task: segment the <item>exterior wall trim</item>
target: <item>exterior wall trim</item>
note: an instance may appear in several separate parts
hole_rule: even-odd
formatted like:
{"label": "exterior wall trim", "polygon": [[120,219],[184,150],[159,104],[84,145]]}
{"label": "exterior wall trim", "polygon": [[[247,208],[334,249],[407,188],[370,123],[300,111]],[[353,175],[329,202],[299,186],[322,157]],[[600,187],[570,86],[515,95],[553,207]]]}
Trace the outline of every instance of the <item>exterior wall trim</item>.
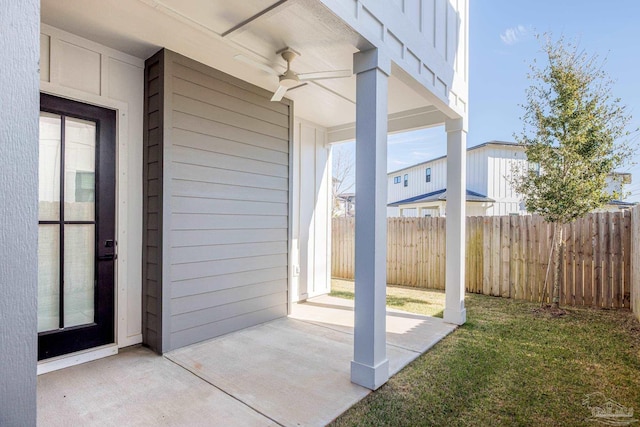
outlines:
{"label": "exterior wall trim", "polygon": [[118,344],[109,344],[104,346],[93,348],[70,354],[65,355],[39,362],[37,366],[37,376],[58,370],[77,365],[110,356],[118,354]]}
{"label": "exterior wall trim", "polygon": [[[164,116],[162,99],[164,95],[164,51],[162,50],[145,61],[144,78],[143,148],[143,231],[142,270],[142,321],[143,343],[158,353],[163,353],[163,342],[161,333],[163,326],[164,318],[162,314],[163,280],[162,264],[163,254],[163,234],[160,229],[156,229],[157,237],[155,244],[156,253],[152,255],[150,250],[151,244],[149,218],[151,214],[149,201],[150,197],[158,197],[159,201],[156,214],[158,224],[163,224],[163,160]],[[157,155],[157,168],[152,169],[158,174],[152,179],[158,179],[156,196],[151,191],[151,163],[152,149],[153,155]],[[158,76],[157,93],[149,93],[152,79],[150,68],[157,64],[158,70]],[[153,95],[158,97],[158,110],[151,111],[150,100]],[[157,112],[157,124],[151,123],[150,115]],[[150,133],[154,130],[159,130],[153,134],[154,141]]]}

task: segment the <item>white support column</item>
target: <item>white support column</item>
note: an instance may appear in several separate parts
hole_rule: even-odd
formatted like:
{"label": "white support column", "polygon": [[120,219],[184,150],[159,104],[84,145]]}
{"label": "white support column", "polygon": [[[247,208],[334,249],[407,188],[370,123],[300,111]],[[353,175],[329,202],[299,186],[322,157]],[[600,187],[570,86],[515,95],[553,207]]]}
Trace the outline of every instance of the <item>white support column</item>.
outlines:
{"label": "white support column", "polygon": [[443,318],[445,322],[461,325],[466,322],[466,310],[464,305],[465,289],[465,268],[466,188],[466,140],[467,128],[465,119],[455,119],[446,121],[445,127],[447,134],[447,190],[446,213],[446,272],[445,295],[445,308]]}
{"label": "white support column", "polygon": [[388,79],[390,72],[390,60],[375,49],[354,54],[354,72],[357,76],[356,109],[356,176],[355,267],[355,308],[354,359],[351,363],[351,381],[375,391],[389,379],[389,369],[386,351],[386,240],[387,220],[386,216],[387,176],[387,113]]}
{"label": "white support column", "polygon": [[0,103],[3,107],[0,111],[0,158],[3,164],[0,170],[0,286],[2,293],[0,300],[0,400],[0,426],[36,426],[37,398],[36,394],[38,263],[38,160],[39,92],[40,1],[36,0],[25,0],[17,2],[3,1],[0,16],[0,26],[2,33],[0,40]]}

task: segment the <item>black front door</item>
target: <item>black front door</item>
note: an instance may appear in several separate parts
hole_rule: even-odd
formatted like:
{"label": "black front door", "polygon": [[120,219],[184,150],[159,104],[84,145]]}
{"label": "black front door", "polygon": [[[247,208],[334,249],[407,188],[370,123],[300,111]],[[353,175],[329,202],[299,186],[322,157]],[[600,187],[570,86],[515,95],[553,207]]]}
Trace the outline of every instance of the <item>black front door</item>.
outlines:
{"label": "black front door", "polygon": [[115,237],[115,111],[64,99],[41,93],[39,153],[39,232],[38,257],[38,360],[45,359],[114,342],[114,274],[116,246]]}

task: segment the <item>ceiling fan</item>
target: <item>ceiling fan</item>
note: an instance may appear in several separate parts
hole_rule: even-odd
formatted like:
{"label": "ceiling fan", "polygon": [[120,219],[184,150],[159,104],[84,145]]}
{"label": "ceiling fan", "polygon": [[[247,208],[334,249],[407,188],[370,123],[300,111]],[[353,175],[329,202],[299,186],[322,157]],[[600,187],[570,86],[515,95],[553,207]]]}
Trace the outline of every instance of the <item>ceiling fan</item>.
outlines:
{"label": "ceiling fan", "polygon": [[298,86],[304,82],[326,79],[343,78],[349,77],[353,74],[351,70],[340,70],[305,73],[298,74],[291,69],[291,62],[301,54],[288,47],[287,47],[276,52],[276,54],[280,54],[287,64],[286,70],[283,74],[279,74],[278,71],[269,66],[242,55],[236,55],[234,59],[248,64],[264,71],[268,73],[279,77],[279,85],[270,101],[280,101],[288,90]]}

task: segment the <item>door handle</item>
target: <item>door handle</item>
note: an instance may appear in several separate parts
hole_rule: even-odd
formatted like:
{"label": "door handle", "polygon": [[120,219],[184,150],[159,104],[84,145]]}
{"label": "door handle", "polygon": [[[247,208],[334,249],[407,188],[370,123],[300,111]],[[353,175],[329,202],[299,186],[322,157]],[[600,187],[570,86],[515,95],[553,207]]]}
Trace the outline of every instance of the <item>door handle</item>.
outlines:
{"label": "door handle", "polygon": [[[103,254],[98,256],[98,260],[113,260],[117,259],[117,255],[114,250],[114,252],[113,253],[109,253]],[[106,240],[105,239],[104,247],[108,248],[112,248],[115,249],[116,243],[114,240],[110,239]]]}

